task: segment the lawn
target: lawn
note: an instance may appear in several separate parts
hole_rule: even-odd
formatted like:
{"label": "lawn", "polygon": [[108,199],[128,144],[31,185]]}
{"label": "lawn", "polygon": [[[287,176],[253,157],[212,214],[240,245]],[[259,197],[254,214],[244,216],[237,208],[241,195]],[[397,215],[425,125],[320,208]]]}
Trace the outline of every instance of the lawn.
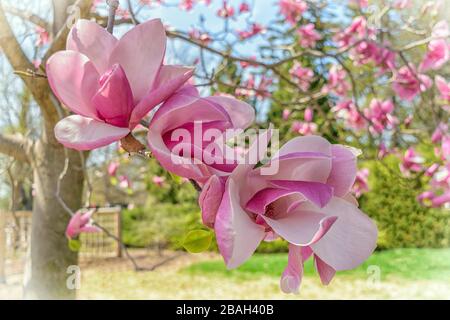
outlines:
{"label": "lawn", "polygon": [[[450,281],[450,249],[397,249],[377,252],[372,255],[366,262],[356,269],[348,271],[339,272],[337,276],[350,276],[356,278],[365,278],[376,270],[380,271],[381,280],[391,278],[401,278],[409,280],[423,280]],[[206,276],[233,277],[243,279],[261,276],[268,276],[279,277],[286,265],[287,261],[287,254],[261,254],[255,255],[248,261],[236,270],[227,270],[222,260],[205,261],[194,264],[184,269],[183,271],[191,274],[200,274]],[[305,276],[313,276],[316,272],[314,268],[312,259],[309,259],[305,265]]]}
{"label": "lawn", "polygon": [[[450,249],[401,249],[377,252],[364,264],[355,270],[338,273],[328,287],[322,285],[310,261],[306,265],[305,275],[299,295],[286,295],[279,291],[279,279],[287,261],[287,254],[257,254],[238,269],[230,271],[226,269],[220,256],[216,253],[184,254],[152,272],[134,272],[129,261],[124,258],[107,259],[84,262],[81,266],[82,275],[81,288],[77,293],[79,299],[450,299]],[[136,257],[141,266],[149,266],[163,259],[179,253],[167,252],[161,257],[146,251],[133,250],[132,254]],[[7,286],[0,285],[0,298],[20,298],[21,278],[10,278]],[[380,271],[379,280],[373,281],[372,270]]]}

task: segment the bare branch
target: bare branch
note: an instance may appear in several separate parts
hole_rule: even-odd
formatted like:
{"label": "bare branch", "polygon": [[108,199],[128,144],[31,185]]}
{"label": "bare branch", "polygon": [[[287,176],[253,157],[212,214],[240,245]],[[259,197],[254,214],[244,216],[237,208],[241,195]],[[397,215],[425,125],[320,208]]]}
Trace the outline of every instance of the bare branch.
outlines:
{"label": "bare branch", "polygon": [[27,155],[28,141],[20,135],[12,135],[0,134],[0,153],[4,154],[13,158],[19,161],[28,162],[29,160]]}
{"label": "bare branch", "polygon": [[44,29],[49,32],[51,31],[51,25],[46,20],[35,14],[31,12],[17,9],[17,8],[8,5],[4,5],[4,9],[6,12],[21,18],[21,19],[26,20]]}

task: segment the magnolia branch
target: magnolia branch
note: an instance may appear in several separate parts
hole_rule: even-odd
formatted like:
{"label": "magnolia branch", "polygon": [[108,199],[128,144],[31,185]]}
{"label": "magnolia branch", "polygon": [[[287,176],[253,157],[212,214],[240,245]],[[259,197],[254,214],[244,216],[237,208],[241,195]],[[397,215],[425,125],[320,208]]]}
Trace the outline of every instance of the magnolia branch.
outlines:
{"label": "magnolia branch", "polygon": [[19,161],[28,162],[29,160],[27,154],[28,142],[25,138],[18,135],[12,135],[0,134],[0,153],[4,154],[15,159]]}

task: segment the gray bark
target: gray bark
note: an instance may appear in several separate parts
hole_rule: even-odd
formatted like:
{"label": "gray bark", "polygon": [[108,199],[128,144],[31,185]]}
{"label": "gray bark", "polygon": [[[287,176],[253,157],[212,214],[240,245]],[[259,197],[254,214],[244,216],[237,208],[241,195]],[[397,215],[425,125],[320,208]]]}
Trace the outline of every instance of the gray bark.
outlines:
{"label": "gray bark", "polygon": [[[35,194],[33,206],[31,244],[24,277],[24,299],[72,299],[76,297],[76,291],[67,286],[67,279],[71,275],[67,273],[69,266],[77,265],[77,253],[69,250],[65,233],[65,229],[71,217],[59,203],[56,197],[56,187],[60,174],[63,170],[65,162],[65,156],[64,149],[60,146],[55,147],[48,144],[37,143],[35,147],[32,163],[34,174]],[[61,182],[60,196],[69,207],[74,211],[81,207],[83,183],[83,176],[81,158],[79,152],[69,151],[69,169]]]}

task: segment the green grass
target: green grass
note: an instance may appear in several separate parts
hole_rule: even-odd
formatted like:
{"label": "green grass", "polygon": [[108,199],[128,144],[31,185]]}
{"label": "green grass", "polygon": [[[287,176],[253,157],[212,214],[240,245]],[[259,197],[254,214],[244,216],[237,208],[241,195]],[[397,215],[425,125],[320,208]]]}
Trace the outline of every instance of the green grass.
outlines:
{"label": "green grass", "polygon": [[[367,277],[368,267],[373,265],[380,268],[382,279],[388,277],[398,277],[413,280],[437,280],[448,281],[450,278],[450,248],[446,249],[398,249],[382,251],[374,253],[364,264],[354,270],[339,272],[338,275],[344,275],[354,277]],[[241,279],[250,279],[262,276],[279,277],[286,265],[287,261],[287,254],[255,254],[253,257],[240,267],[234,270],[227,270],[222,260],[201,262],[192,265],[180,271],[184,273],[215,276],[234,277]],[[306,276],[315,274],[312,259],[309,259],[305,265],[305,272]]]}

